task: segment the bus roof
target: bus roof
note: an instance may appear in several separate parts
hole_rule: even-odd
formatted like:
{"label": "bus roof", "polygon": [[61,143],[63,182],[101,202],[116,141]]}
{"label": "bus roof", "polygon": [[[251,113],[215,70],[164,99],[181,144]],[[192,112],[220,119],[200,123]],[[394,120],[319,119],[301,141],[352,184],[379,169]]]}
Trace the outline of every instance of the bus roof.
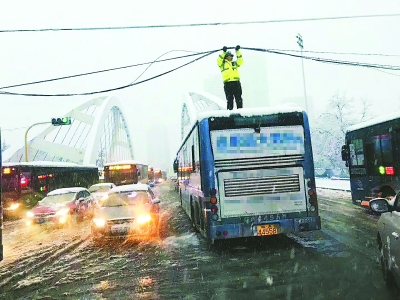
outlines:
{"label": "bus roof", "polygon": [[390,114],[371,119],[371,120],[359,123],[348,127],[346,131],[349,132],[374,125],[399,118],[400,118],[400,112],[395,112]]}
{"label": "bus roof", "polygon": [[236,115],[238,114],[244,117],[248,117],[260,115],[267,115],[280,113],[301,112],[305,112],[301,107],[290,104],[286,104],[288,105],[284,105],[273,107],[268,107],[246,108],[230,110],[216,110],[212,111],[200,112],[197,115],[197,121],[201,121],[207,118],[214,117],[228,117],[232,115]]}
{"label": "bus roof", "polygon": [[104,166],[112,166],[116,165],[133,164],[137,164],[146,165],[147,167],[147,163],[140,162],[135,160],[122,160],[120,161],[105,163]]}
{"label": "bus roof", "polygon": [[99,168],[95,165],[80,165],[75,163],[67,162],[63,162],[43,161],[32,161],[30,162],[3,162],[2,165],[3,167],[22,166],[44,167],[66,167],[95,168]]}

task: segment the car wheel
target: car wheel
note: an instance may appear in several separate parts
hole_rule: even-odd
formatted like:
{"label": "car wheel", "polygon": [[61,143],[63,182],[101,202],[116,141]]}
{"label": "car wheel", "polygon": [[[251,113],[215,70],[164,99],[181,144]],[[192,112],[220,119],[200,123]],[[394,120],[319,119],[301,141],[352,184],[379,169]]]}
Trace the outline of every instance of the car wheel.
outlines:
{"label": "car wheel", "polygon": [[380,251],[380,260],[383,277],[384,280],[388,286],[393,286],[394,282],[394,280],[390,269],[389,268],[389,264],[384,254],[384,248],[381,242]]}

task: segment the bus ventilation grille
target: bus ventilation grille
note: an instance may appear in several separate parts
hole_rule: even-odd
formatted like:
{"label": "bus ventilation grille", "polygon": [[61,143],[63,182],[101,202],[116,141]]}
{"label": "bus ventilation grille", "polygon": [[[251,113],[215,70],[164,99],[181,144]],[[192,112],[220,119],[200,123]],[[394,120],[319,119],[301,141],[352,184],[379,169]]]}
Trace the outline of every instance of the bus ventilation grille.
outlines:
{"label": "bus ventilation grille", "polygon": [[299,164],[299,162],[304,160],[304,155],[286,155],[284,156],[274,156],[268,157],[248,158],[237,159],[217,160],[215,162],[215,168],[219,169],[220,168],[245,167],[269,167],[287,165],[294,165]]}
{"label": "bus ventilation grille", "polygon": [[298,192],[300,191],[299,175],[295,174],[294,175],[280,176],[263,177],[251,178],[245,178],[225,179],[224,182],[225,197],[248,196],[254,195],[273,194],[281,193]]}

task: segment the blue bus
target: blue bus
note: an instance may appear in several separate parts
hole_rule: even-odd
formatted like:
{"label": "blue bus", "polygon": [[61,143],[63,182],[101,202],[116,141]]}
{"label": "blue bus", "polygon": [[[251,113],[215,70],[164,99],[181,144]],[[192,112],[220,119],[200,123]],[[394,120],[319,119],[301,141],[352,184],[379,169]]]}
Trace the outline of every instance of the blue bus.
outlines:
{"label": "blue bus", "polygon": [[264,236],[303,231],[319,230],[321,227],[315,183],[314,168],[310,132],[307,115],[300,108],[288,107],[279,108],[249,108],[229,111],[222,110],[199,113],[195,123],[182,142],[174,162],[174,170],[177,174],[178,190],[181,206],[190,218],[194,228],[204,236],[209,244],[213,244],[216,240],[256,236]]}
{"label": "blue bus", "polygon": [[342,159],[346,164],[349,169],[352,200],[354,204],[369,208],[370,200],[379,197],[385,198],[390,201],[395,199],[393,198],[400,190],[400,113],[396,112],[385,116],[381,116],[365,122],[351,126],[346,130],[345,139],[345,145],[342,146]]}

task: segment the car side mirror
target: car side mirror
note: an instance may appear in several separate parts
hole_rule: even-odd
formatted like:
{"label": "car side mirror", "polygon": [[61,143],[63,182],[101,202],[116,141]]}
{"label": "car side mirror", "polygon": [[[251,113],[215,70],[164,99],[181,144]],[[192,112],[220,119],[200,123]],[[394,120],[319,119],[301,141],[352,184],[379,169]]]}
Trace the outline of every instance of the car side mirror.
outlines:
{"label": "car side mirror", "polygon": [[156,204],[160,203],[160,199],[158,198],[156,198],[151,201],[152,204]]}
{"label": "car side mirror", "polygon": [[377,198],[370,200],[370,207],[372,211],[379,213],[384,213],[389,211],[389,206],[387,200],[384,198]]}
{"label": "car side mirror", "polygon": [[349,149],[347,145],[343,145],[341,149],[341,156],[343,161],[348,161],[349,157]]}
{"label": "car side mirror", "polygon": [[178,171],[179,166],[179,162],[177,158],[174,160],[173,167],[173,169],[176,174]]}

